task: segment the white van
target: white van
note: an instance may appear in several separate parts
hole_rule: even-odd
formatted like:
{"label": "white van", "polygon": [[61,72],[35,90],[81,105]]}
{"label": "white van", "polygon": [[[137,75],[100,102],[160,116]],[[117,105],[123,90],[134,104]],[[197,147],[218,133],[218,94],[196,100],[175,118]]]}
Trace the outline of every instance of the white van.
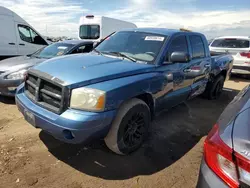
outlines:
{"label": "white van", "polygon": [[0,6],[0,26],[1,24],[0,33],[0,60],[5,58],[10,57],[21,55],[27,55],[32,53],[38,50],[43,47],[43,46],[48,45],[47,41],[43,39],[43,37],[24,20],[22,18],[12,11],[4,7]]}
{"label": "white van", "polygon": [[80,18],[79,27],[79,39],[88,40],[96,42],[99,42],[106,37],[112,33],[123,29],[134,28],[138,28],[135,24],[128,22],[120,20],[102,16],[86,15],[88,16],[83,16]]}

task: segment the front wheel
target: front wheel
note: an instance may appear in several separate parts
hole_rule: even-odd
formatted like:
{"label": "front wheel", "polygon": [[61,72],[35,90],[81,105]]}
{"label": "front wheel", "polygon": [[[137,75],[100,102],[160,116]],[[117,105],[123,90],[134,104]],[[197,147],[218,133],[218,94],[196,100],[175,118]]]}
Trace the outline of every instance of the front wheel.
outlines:
{"label": "front wheel", "polygon": [[119,109],[117,115],[112,123],[111,128],[108,134],[105,138],[105,142],[108,148],[114,152],[121,155],[126,155],[136,150],[141,146],[147,135],[148,130],[151,119],[150,114],[150,110],[147,104],[143,101],[139,99],[134,98],[123,104]]}
{"label": "front wheel", "polygon": [[218,76],[214,81],[215,82],[209,82],[206,89],[204,93],[204,96],[211,100],[216,99],[218,99],[220,96],[222,92],[224,84],[225,79],[224,78],[222,75]]}

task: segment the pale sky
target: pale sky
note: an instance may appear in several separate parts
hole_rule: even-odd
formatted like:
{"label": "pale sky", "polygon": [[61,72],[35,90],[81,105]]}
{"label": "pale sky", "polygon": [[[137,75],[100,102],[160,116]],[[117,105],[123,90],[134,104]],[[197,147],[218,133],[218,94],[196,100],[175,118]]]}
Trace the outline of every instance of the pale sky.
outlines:
{"label": "pale sky", "polygon": [[209,38],[224,35],[245,35],[250,36],[250,0],[165,0],[106,0],[82,0],[80,1],[74,0],[1,0],[0,5],[12,10],[24,19],[43,35],[52,36],[64,36],[77,37],[78,31],[78,24],[80,16],[90,14],[105,16],[107,16],[128,21],[135,23],[138,27],[160,27],[178,29],[182,27],[188,28],[205,34]]}

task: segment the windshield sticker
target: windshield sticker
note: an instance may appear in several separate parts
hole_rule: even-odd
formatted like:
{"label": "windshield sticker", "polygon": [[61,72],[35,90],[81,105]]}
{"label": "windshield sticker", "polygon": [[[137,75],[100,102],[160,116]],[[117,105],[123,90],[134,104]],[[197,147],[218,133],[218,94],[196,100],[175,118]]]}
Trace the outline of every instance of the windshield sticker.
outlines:
{"label": "windshield sticker", "polygon": [[145,40],[152,41],[164,41],[165,37],[153,36],[147,36],[146,35]]}
{"label": "windshield sticker", "polygon": [[64,50],[68,48],[69,47],[62,46],[60,46],[56,49],[59,49]]}

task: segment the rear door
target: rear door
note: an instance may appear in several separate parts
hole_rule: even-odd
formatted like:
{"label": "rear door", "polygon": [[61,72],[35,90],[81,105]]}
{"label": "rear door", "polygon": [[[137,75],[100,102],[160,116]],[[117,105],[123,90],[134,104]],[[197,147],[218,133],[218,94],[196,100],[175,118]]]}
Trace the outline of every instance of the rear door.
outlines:
{"label": "rear door", "polygon": [[0,15],[0,52],[0,56],[13,56],[17,55],[17,42],[15,28],[13,17],[10,16]]}
{"label": "rear door", "polygon": [[191,98],[201,94],[204,92],[208,81],[209,75],[210,70],[211,72],[211,58],[209,53],[206,47],[205,47],[204,38],[203,39],[201,35],[190,34],[188,37],[190,46],[191,48],[191,59],[190,66],[183,70],[185,71],[186,77],[192,80],[192,91],[190,97]]}
{"label": "rear door", "polygon": [[18,44],[18,51],[19,55],[27,55],[33,53],[38,50],[47,45],[47,42],[31,28],[29,26],[22,24],[20,24],[16,23],[17,38]]}

